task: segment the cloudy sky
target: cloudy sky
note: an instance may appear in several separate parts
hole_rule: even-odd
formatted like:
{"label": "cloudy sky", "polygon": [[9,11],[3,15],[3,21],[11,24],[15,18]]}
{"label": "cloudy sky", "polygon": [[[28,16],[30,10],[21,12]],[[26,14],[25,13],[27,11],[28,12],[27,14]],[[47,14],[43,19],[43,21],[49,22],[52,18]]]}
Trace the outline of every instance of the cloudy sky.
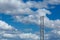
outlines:
{"label": "cloudy sky", "polygon": [[44,16],[44,28],[45,26],[44,35],[44,40],[60,40],[60,0],[0,0],[0,40],[40,40],[40,22],[41,24],[40,17],[43,16]]}

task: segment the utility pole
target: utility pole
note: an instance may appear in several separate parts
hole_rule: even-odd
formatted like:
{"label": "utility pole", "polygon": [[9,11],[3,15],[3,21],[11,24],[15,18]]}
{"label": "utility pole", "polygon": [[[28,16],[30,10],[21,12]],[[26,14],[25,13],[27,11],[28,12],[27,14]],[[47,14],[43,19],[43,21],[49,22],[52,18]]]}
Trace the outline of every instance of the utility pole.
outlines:
{"label": "utility pole", "polygon": [[40,40],[44,40],[44,16],[41,16],[40,19]]}

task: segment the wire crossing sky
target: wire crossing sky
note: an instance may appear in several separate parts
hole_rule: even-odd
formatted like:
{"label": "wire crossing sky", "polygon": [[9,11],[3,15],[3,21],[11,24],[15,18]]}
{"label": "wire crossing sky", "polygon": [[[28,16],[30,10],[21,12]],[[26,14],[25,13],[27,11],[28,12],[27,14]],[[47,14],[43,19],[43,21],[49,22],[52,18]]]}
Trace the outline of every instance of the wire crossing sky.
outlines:
{"label": "wire crossing sky", "polygon": [[44,29],[45,27],[44,36],[44,40],[60,40],[60,0],[0,0],[0,40],[40,40],[40,21],[41,23],[40,18],[42,16],[44,16]]}

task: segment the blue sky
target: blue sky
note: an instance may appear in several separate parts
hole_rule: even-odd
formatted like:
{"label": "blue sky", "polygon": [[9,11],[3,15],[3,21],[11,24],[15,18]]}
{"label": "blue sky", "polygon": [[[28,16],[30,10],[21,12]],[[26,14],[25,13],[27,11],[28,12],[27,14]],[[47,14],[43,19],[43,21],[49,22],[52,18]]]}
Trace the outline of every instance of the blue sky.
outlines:
{"label": "blue sky", "polygon": [[[60,5],[56,5],[58,6],[55,6],[55,8],[49,10],[53,13],[50,15],[47,16],[52,20],[60,19],[60,10],[59,12],[60,8],[59,10],[60,6]],[[54,10],[54,11],[53,12],[53,10]],[[51,16],[52,16],[52,17],[51,18]]]}
{"label": "blue sky", "polygon": [[[10,0],[12,1],[6,0],[7,1],[3,0],[4,1],[1,0],[0,3],[1,4],[0,9],[0,33],[1,31],[0,38],[2,40],[40,40],[40,17],[43,16],[44,16],[44,25],[45,31],[44,38],[45,36],[44,40],[60,40],[60,1],[58,0],[54,1],[56,0],[51,1],[53,0],[47,0],[49,1],[45,0],[12,0],[14,1]],[[52,36],[53,35],[55,36]]]}

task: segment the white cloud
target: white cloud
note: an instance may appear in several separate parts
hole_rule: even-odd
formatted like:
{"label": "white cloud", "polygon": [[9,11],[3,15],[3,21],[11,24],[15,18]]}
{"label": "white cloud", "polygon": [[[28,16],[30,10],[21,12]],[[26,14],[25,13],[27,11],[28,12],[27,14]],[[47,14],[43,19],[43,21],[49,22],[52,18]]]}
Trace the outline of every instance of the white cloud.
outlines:
{"label": "white cloud", "polygon": [[[20,10],[22,12],[25,7],[26,9],[26,4],[25,4],[22,2],[18,0],[0,0],[0,12],[8,14],[13,14],[11,13],[15,14],[16,11],[17,13],[16,14],[21,12],[19,12]],[[22,9],[23,10],[21,10],[21,9]]]}
{"label": "white cloud", "polygon": [[[19,14],[31,14],[35,12],[30,9],[31,8],[39,8],[37,9],[44,8],[48,8],[48,3],[43,1],[44,2],[34,2],[36,1],[32,2],[34,1],[29,1],[26,3],[25,3],[20,0],[0,0],[0,13],[11,14],[9,15],[14,14],[12,15]],[[28,10],[28,11],[27,12],[27,10]]]}
{"label": "white cloud", "polygon": [[[11,15],[22,14],[29,14],[34,13],[30,8],[29,4],[23,2],[19,0],[0,0],[0,13],[3,13]],[[28,11],[27,12],[27,10],[28,10]]]}
{"label": "white cloud", "polygon": [[37,14],[40,16],[46,16],[46,14],[51,14],[51,12],[45,9],[39,9],[38,11],[37,9]]}
{"label": "white cloud", "polygon": [[6,39],[0,39],[1,40],[8,40]]}
{"label": "white cloud", "polygon": [[19,31],[12,26],[1,20],[0,21],[0,39],[3,40],[11,40],[9,39],[14,40],[24,39],[27,40],[25,39],[31,40],[29,39],[34,40],[39,40],[39,36],[37,34],[29,33],[24,33]]}
{"label": "white cloud", "polygon": [[59,29],[60,27],[60,20],[59,19],[55,20],[49,20],[49,18],[46,18],[44,19],[45,23],[44,21],[45,26],[50,27],[48,28],[53,28],[56,29],[54,28]]}
{"label": "white cloud", "polygon": [[[28,1],[29,2],[23,3],[22,1],[19,0],[0,0],[0,13],[10,14],[9,15],[16,15],[16,14],[22,14],[22,16],[15,16],[15,19],[20,22],[25,22],[26,23],[26,22],[33,23],[40,25],[40,16],[44,16],[44,20],[45,22],[44,23],[46,27],[49,27],[49,28],[54,28],[54,29],[57,28],[58,31],[60,29],[60,20],[57,19],[57,20],[51,20],[46,16],[46,14],[51,14],[51,12],[49,10],[47,10],[47,8],[50,8],[47,6],[49,3],[50,5],[56,5],[56,4],[60,4],[60,1],[59,0],[49,0],[47,1],[47,0],[44,0],[43,2],[39,2],[37,3],[37,2]],[[17,37],[17,36],[22,38],[26,38],[27,35],[27,39],[30,38],[34,39],[34,36],[36,36],[36,39],[35,40],[39,39],[39,37],[37,35],[34,34],[29,34],[29,33],[26,34],[26,33],[25,34],[24,33],[20,35],[20,32],[16,32],[17,30],[10,25],[6,23],[7,23],[0,20],[0,29],[2,30],[0,31],[1,33],[0,34],[1,36],[3,35],[3,37],[8,37],[7,35],[11,35],[9,36],[10,39],[11,37]],[[38,10],[37,11],[33,11],[30,9],[31,7],[38,8]],[[19,34],[19,36],[18,35],[13,35],[11,33],[14,33],[14,34]],[[60,35],[60,31],[57,32]],[[28,16],[24,16],[24,15],[28,15]],[[7,30],[9,30],[9,32]],[[46,8],[46,9],[45,8]],[[14,17],[14,16],[13,17]],[[10,33],[9,32],[10,32]],[[22,36],[23,35],[23,36]]]}
{"label": "white cloud", "polygon": [[25,22],[35,23],[39,25],[40,23],[40,18],[41,16],[45,16],[46,18],[46,14],[51,14],[50,11],[49,11],[45,9],[40,9],[38,10],[34,13],[27,16],[15,16],[15,20],[16,19],[18,20],[16,21]]}
{"label": "white cloud", "polygon": [[35,40],[39,40],[41,38],[35,34],[29,33],[24,33],[19,35],[21,37],[19,38],[30,40],[28,39]]}
{"label": "white cloud", "polygon": [[49,34],[45,34],[44,37],[45,40],[49,40]]}
{"label": "white cloud", "polygon": [[55,20],[50,20],[46,15],[46,14],[50,14],[52,13],[48,10],[44,9],[40,9],[38,10],[34,13],[27,16],[22,15],[24,16],[15,16],[15,18],[18,22],[29,23],[34,23],[40,25],[40,17],[43,16],[44,16],[44,23],[45,27],[53,28],[57,28],[55,27],[60,28],[60,20],[59,19]]}
{"label": "white cloud", "polygon": [[[45,37],[46,40],[60,40],[60,30],[57,30],[56,29],[51,31],[52,31],[46,34]],[[46,36],[46,35],[48,35]],[[46,38],[47,37],[47,38]]]}
{"label": "white cloud", "polygon": [[48,8],[48,7],[47,3],[43,2],[38,2],[32,1],[28,1],[26,4],[30,7],[39,8],[37,9],[44,8]]}
{"label": "white cloud", "polygon": [[60,30],[56,29],[54,30],[50,31],[54,33],[60,35]]}
{"label": "white cloud", "polygon": [[52,5],[60,5],[60,0],[45,0],[46,2]]}
{"label": "white cloud", "polygon": [[0,21],[0,29],[5,29],[8,30],[6,29],[11,30],[14,28],[10,25],[9,25],[5,22],[1,20]]}
{"label": "white cloud", "polygon": [[[6,39],[15,37],[12,33],[16,34],[17,31],[18,33],[17,29],[16,29],[12,26],[1,20],[0,21],[0,39],[3,40],[8,40]],[[5,39],[5,37],[6,37],[6,38]]]}

